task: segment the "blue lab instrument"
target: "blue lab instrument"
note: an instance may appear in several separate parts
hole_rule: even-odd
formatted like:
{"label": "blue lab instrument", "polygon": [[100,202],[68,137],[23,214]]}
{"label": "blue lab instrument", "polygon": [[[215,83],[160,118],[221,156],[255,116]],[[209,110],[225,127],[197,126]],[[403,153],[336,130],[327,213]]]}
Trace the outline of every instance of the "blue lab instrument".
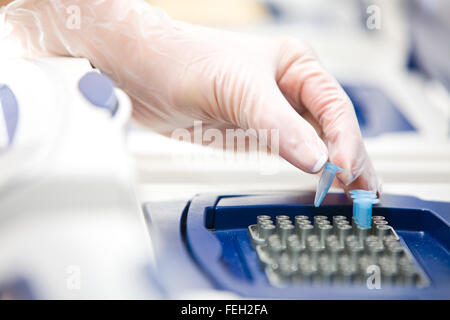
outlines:
{"label": "blue lab instrument", "polygon": [[149,203],[145,207],[145,214],[148,221],[159,269],[158,277],[163,282],[168,293],[176,294],[184,290],[207,290],[213,289],[226,290],[244,297],[306,299],[448,299],[450,291],[450,203],[425,201],[413,197],[384,194],[378,206],[373,208],[374,215],[385,217],[396,233],[403,248],[408,251],[418,269],[422,270],[428,284],[423,287],[409,287],[400,285],[382,286],[380,290],[370,290],[364,285],[347,285],[339,283],[315,286],[296,284],[280,288],[271,285],[258,260],[257,252],[252,248],[248,235],[248,226],[255,223],[257,216],[266,215],[273,219],[280,214],[289,216],[291,220],[300,215],[307,216],[310,220],[317,215],[327,216],[330,221],[336,214],[351,218],[352,206],[344,193],[330,193],[324,201],[325,206],[317,208],[310,205],[314,198],[314,193],[294,191],[259,194],[198,195],[188,202]]}

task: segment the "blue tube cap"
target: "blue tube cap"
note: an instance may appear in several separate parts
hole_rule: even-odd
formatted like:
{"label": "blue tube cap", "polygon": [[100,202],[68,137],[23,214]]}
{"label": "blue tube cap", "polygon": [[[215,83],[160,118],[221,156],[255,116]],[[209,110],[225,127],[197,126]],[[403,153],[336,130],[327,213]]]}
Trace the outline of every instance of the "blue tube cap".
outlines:
{"label": "blue tube cap", "polygon": [[319,182],[316,192],[315,196],[314,205],[315,207],[319,207],[321,204],[324,198],[328,192],[335,177],[337,172],[343,172],[344,170],[336,165],[329,162],[327,162],[324,168],[321,176]]}
{"label": "blue tube cap", "polygon": [[352,198],[360,198],[365,197],[372,198],[376,198],[376,192],[374,191],[362,190],[356,189],[354,190],[350,190],[349,192]]}
{"label": "blue tube cap", "polygon": [[353,201],[353,216],[355,220],[359,227],[364,228],[371,228],[372,212],[372,208],[373,204],[379,203],[379,201],[376,197],[376,193],[372,191],[360,190],[351,190],[349,192]]}

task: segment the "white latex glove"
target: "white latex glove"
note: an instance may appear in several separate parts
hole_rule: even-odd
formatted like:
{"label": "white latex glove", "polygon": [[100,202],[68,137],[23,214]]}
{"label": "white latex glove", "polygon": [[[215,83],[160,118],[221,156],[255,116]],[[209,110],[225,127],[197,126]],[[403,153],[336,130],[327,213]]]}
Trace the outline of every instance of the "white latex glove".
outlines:
{"label": "white latex glove", "polygon": [[[2,46],[9,42],[8,48],[20,48],[22,56],[68,55],[87,58],[95,66],[114,80],[116,84],[128,93],[134,102],[134,118],[140,123],[166,135],[176,128],[191,128],[195,120],[202,120],[205,125],[222,129],[228,128],[279,129],[279,154],[299,169],[311,173],[319,172],[328,159],[346,170],[338,175],[338,180],[346,190],[357,188],[379,191],[379,183],[364,145],[351,101],[332,75],[325,71],[310,47],[300,40],[286,37],[265,38],[217,30],[174,21],[161,11],[141,1],[115,0],[78,1],[73,0],[16,0],[3,9],[4,20],[1,26],[3,33]],[[80,10],[80,23],[77,29],[76,12]],[[10,42],[19,41],[16,47]]]}

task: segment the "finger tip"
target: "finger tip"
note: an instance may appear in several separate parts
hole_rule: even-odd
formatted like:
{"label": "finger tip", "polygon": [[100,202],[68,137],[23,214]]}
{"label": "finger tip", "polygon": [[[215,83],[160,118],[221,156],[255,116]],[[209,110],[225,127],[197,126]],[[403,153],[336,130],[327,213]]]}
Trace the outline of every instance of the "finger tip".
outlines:
{"label": "finger tip", "polygon": [[323,168],[326,163],[328,159],[328,157],[326,153],[322,153],[318,158],[316,162],[312,168],[310,169],[311,173],[317,173]]}
{"label": "finger tip", "polygon": [[356,179],[352,173],[350,169],[345,169],[341,172],[338,172],[336,176],[337,176],[338,180],[342,183],[344,187],[349,187]]}
{"label": "finger tip", "polygon": [[383,186],[382,182],[380,178],[377,178],[377,189],[376,187],[377,198],[380,198],[382,194],[383,190]]}

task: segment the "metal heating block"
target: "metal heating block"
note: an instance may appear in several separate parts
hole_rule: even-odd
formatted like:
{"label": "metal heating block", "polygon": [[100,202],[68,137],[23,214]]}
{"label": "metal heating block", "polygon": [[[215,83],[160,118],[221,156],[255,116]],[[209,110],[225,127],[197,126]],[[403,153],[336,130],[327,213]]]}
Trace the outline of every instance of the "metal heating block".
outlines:
{"label": "metal heating block", "polygon": [[373,216],[371,228],[360,228],[354,221],[350,222],[345,215],[334,215],[330,221],[327,216],[321,215],[310,217],[306,215],[298,215],[294,217],[294,224],[288,215],[277,215],[274,222],[269,215],[259,215],[255,224],[248,226],[248,233],[252,246],[256,250],[261,266],[265,272],[270,283],[275,286],[280,286],[300,284],[306,285],[317,284],[354,284],[367,285],[368,280],[370,286],[382,285],[387,286],[400,285],[422,287],[428,284],[426,276],[420,269],[406,246],[402,245],[399,238],[384,216]]}

